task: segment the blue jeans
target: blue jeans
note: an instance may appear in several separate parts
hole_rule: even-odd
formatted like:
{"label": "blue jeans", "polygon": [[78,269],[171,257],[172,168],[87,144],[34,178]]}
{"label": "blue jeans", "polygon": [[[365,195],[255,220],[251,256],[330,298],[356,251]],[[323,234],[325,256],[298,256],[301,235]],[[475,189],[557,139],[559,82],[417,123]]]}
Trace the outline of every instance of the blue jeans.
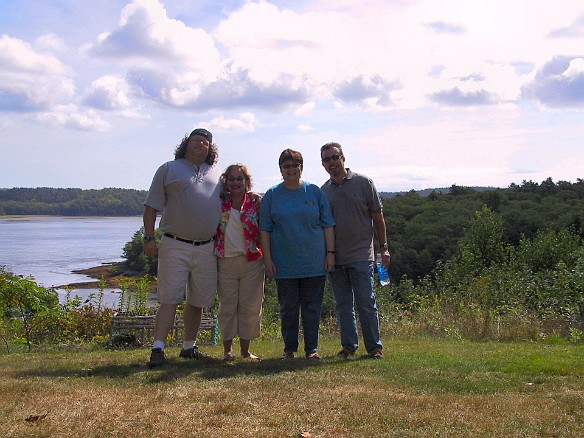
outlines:
{"label": "blue jeans", "polygon": [[380,336],[378,311],[374,289],[374,262],[364,261],[335,266],[335,270],[329,273],[336,304],[336,314],[340,327],[342,347],[354,352],[359,346],[359,335],[357,329],[355,307],[359,315],[364,344],[368,354],[377,349],[381,350],[383,347]]}
{"label": "blue jeans", "polygon": [[289,279],[276,279],[280,309],[281,327],[284,344],[284,352],[297,352],[299,344],[299,312],[301,316],[304,338],[304,347],[306,355],[317,352],[319,339],[319,327],[326,275],[313,277]]}

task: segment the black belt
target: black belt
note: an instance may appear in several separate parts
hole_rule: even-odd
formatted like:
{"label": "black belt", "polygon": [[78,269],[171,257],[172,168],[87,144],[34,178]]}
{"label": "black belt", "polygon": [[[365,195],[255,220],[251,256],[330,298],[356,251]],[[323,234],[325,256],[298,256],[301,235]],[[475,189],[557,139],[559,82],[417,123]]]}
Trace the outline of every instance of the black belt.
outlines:
{"label": "black belt", "polygon": [[197,246],[203,245],[211,242],[215,239],[215,235],[210,239],[202,241],[196,241],[184,239],[173,235],[169,233],[164,233],[164,236],[174,239],[179,241]]}

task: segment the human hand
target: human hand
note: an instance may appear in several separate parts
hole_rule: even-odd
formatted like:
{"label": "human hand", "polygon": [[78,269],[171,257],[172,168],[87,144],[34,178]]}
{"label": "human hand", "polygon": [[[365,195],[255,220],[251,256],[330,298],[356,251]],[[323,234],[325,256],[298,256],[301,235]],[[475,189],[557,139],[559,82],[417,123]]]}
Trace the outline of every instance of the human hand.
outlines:
{"label": "human hand", "polygon": [[154,260],[157,256],[157,249],[156,242],[153,240],[149,240],[151,241],[144,242],[143,247],[144,253],[149,257]]}
{"label": "human hand", "polygon": [[390,264],[390,260],[391,256],[389,250],[385,250],[381,255],[382,255],[382,265],[387,269],[389,268]]}
{"label": "human hand", "polygon": [[265,274],[270,278],[274,278],[276,274],[276,268],[272,260],[271,259],[267,259],[264,257]]}

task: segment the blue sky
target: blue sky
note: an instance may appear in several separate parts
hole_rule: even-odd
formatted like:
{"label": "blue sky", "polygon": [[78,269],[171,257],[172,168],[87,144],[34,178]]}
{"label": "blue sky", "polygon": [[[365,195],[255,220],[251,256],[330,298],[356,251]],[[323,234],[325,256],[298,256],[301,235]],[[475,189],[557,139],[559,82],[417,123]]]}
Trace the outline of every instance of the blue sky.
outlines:
{"label": "blue sky", "polygon": [[319,147],[330,140],[342,143],[348,166],[372,177],[380,191],[396,191],[456,185],[504,187],[527,180],[540,182],[548,178],[573,182],[584,177],[584,5],[581,0],[364,0],[308,1],[76,0],[0,0],[0,187],[148,188],[156,167],[172,158],[175,145],[195,127],[205,127],[212,131],[219,150],[220,168],[243,161],[252,173],[256,190],[262,192],[280,181],[276,158],[285,147],[302,151],[305,161],[304,179],[320,184],[328,178],[319,161]]}

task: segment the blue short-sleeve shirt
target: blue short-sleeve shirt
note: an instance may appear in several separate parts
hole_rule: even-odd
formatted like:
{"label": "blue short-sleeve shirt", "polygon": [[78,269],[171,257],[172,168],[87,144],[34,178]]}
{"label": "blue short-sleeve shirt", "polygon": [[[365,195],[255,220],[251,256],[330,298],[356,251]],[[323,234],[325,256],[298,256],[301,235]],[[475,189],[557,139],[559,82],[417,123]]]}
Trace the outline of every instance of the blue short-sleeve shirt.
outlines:
{"label": "blue short-sleeve shirt", "polygon": [[276,267],[276,278],[280,279],[289,278],[302,278],[325,275],[326,246],[324,236],[323,227],[333,227],[335,223],[327,197],[319,187],[304,181],[300,188],[292,190],[285,187],[283,183],[273,187],[268,190],[262,200],[260,211],[260,230],[270,232],[270,242],[272,259]]}

